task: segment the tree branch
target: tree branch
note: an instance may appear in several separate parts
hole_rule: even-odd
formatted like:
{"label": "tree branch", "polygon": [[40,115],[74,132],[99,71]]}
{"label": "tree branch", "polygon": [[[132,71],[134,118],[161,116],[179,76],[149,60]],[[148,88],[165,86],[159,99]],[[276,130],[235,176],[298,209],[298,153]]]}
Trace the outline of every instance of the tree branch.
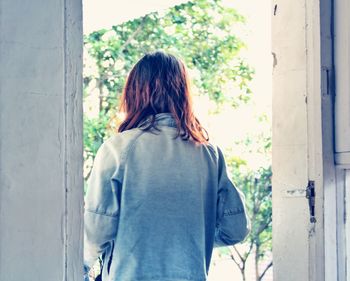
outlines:
{"label": "tree branch", "polygon": [[269,237],[264,240],[260,240],[260,245],[264,245],[265,243],[270,241],[270,240],[273,238]]}
{"label": "tree branch", "polygon": [[241,271],[242,269],[241,264],[237,261],[236,261],[235,257],[231,254],[230,256],[231,258],[238,267]]}
{"label": "tree branch", "polygon": [[245,258],[244,260],[242,256],[234,245],[233,247],[232,245],[232,247],[235,251],[236,253],[239,257],[242,263],[243,262],[245,261]]}
{"label": "tree branch", "polygon": [[145,21],[145,17],[144,17],[141,22],[139,26],[137,28],[128,38],[125,42],[120,48],[120,49],[119,53],[121,54],[131,42],[142,29]]}
{"label": "tree branch", "polygon": [[273,262],[272,260],[267,266],[259,277],[259,281],[261,281],[264,276],[269,269],[271,266],[272,268]]}
{"label": "tree branch", "polygon": [[272,218],[271,217],[266,221],[267,222],[261,225],[260,226],[257,231],[256,235],[258,235],[269,226],[272,221]]}

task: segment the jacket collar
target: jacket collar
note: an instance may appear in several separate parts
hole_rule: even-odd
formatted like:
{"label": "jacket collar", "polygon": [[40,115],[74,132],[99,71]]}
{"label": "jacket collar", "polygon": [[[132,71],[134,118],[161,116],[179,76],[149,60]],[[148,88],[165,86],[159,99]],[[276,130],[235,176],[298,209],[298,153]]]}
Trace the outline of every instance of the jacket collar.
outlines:
{"label": "jacket collar", "polygon": [[177,127],[175,120],[171,113],[161,113],[156,115],[155,116],[155,120],[156,124],[161,125],[173,127]]}
{"label": "jacket collar", "polygon": [[[173,127],[177,127],[176,121],[175,120],[171,113],[160,113],[155,115],[155,125]],[[139,127],[147,126],[150,121],[151,123],[152,117],[153,116],[151,116],[141,123]]]}

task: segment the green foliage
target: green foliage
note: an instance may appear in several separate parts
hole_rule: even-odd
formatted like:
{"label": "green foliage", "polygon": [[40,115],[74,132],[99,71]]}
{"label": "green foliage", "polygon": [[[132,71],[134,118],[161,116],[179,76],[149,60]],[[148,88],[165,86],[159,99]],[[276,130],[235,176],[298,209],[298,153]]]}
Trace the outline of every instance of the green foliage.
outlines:
{"label": "green foliage", "polygon": [[[247,84],[252,77],[253,72],[246,63],[237,57],[238,52],[245,45],[234,34],[236,23],[244,22],[244,18],[233,9],[223,7],[219,1],[209,0],[199,0],[199,1],[182,4],[170,9],[163,15],[152,13],[140,18],[115,26],[110,30],[100,30],[85,37],[85,44],[89,53],[96,61],[99,74],[96,78],[113,94],[114,106],[117,102],[117,97],[122,91],[125,77],[136,61],[146,53],[160,49],[170,52],[182,57],[188,67],[200,74],[194,80],[201,93],[207,94],[218,102],[230,101],[236,104],[237,100],[246,101],[250,91]],[[228,96],[223,94],[223,87],[231,80],[242,91],[236,96]],[[94,77],[90,77],[86,81],[92,82]]]}
{"label": "green foliage", "polygon": [[247,239],[248,244],[249,243],[259,244],[260,248],[259,254],[263,257],[266,251],[271,249],[271,245],[272,207],[272,202],[271,197],[272,193],[271,186],[271,167],[262,167],[255,171],[242,172],[242,164],[231,158],[228,158],[228,164],[232,172],[233,181],[240,187],[245,195],[247,209],[251,222],[251,231]]}
{"label": "green foliage", "polygon": [[[84,77],[85,99],[97,91],[99,102],[99,118],[90,119],[89,115],[85,115],[85,131],[84,138],[86,157],[93,157],[99,144],[107,137],[112,134],[116,126],[117,119],[113,118],[117,111],[119,99],[128,73],[132,67],[145,53],[161,49],[174,54],[182,58],[190,71],[196,93],[207,95],[218,104],[229,103],[235,106],[248,101],[251,93],[248,86],[248,82],[252,79],[253,71],[238,55],[244,44],[235,34],[238,25],[244,23],[244,18],[231,8],[224,7],[219,0],[200,0],[192,2],[188,2],[169,9],[163,13],[152,13],[140,18],[114,26],[110,30],[105,29],[97,31],[85,36],[84,41],[86,66],[93,66],[93,71],[86,71]],[[104,119],[107,114],[110,120]],[[110,128],[105,130],[106,125]]]}
{"label": "green foliage", "polygon": [[[240,158],[234,156],[228,152],[225,157],[231,174],[232,180],[243,192],[245,196],[246,204],[248,215],[251,221],[251,230],[245,242],[246,247],[240,248],[235,246],[224,248],[219,251],[221,255],[231,257],[240,270],[244,281],[246,278],[246,264],[249,257],[254,254],[254,258],[256,273],[256,281],[262,280],[266,272],[272,265],[271,255],[272,247],[272,191],[271,180],[272,174],[270,164],[266,167],[260,167],[255,170],[250,169],[247,162]],[[248,136],[241,144],[251,153],[258,154],[264,154],[267,158],[271,150],[271,136],[267,136],[259,134],[253,138]],[[262,264],[268,262],[264,269],[261,269]],[[268,121],[263,118],[259,122],[264,122]]]}

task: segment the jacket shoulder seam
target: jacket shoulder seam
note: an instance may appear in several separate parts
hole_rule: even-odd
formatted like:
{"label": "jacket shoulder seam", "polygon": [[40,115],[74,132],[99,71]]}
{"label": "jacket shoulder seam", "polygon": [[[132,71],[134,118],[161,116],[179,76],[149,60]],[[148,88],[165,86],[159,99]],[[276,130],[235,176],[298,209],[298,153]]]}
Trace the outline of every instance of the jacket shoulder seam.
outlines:
{"label": "jacket shoulder seam", "polygon": [[120,215],[114,215],[110,213],[105,212],[97,211],[90,209],[85,209],[86,212],[92,213],[98,215],[106,216],[109,217],[116,218]]}
{"label": "jacket shoulder seam", "polygon": [[122,168],[124,171],[124,167],[126,163],[130,153],[134,147],[137,141],[140,137],[142,135],[146,132],[142,130],[140,130],[140,131],[130,142],[127,146],[125,153],[123,155],[121,163],[122,163]]}
{"label": "jacket shoulder seam", "polygon": [[209,149],[213,151],[212,152],[216,155],[214,156],[218,157],[218,152],[217,147],[216,147],[213,145],[209,145]]}
{"label": "jacket shoulder seam", "polygon": [[[112,179],[114,179],[120,182],[122,182],[122,180],[119,175],[119,178],[118,175],[119,173],[123,173],[124,169],[125,163],[127,160],[129,152],[138,138],[145,132],[141,131],[138,134],[130,139],[126,145],[124,151],[121,151],[120,154],[120,161],[119,168],[115,172],[112,177]],[[101,145],[104,145],[108,147],[110,146],[110,142],[106,142]]]}

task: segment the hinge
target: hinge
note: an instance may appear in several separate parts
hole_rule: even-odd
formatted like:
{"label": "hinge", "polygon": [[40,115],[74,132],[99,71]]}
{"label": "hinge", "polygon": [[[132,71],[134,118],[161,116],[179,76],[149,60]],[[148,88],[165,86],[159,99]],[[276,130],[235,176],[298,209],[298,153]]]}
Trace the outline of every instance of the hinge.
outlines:
{"label": "hinge", "polygon": [[336,92],[334,89],[334,73],[333,68],[324,66],[322,69],[321,76],[322,74],[322,83],[321,87],[322,95],[325,96],[331,96],[331,97],[333,100],[336,93]]}
{"label": "hinge", "polygon": [[314,181],[309,181],[306,190],[306,198],[308,199],[310,216],[310,222],[312,223],[316,223],[315,210],[315,185]]}

